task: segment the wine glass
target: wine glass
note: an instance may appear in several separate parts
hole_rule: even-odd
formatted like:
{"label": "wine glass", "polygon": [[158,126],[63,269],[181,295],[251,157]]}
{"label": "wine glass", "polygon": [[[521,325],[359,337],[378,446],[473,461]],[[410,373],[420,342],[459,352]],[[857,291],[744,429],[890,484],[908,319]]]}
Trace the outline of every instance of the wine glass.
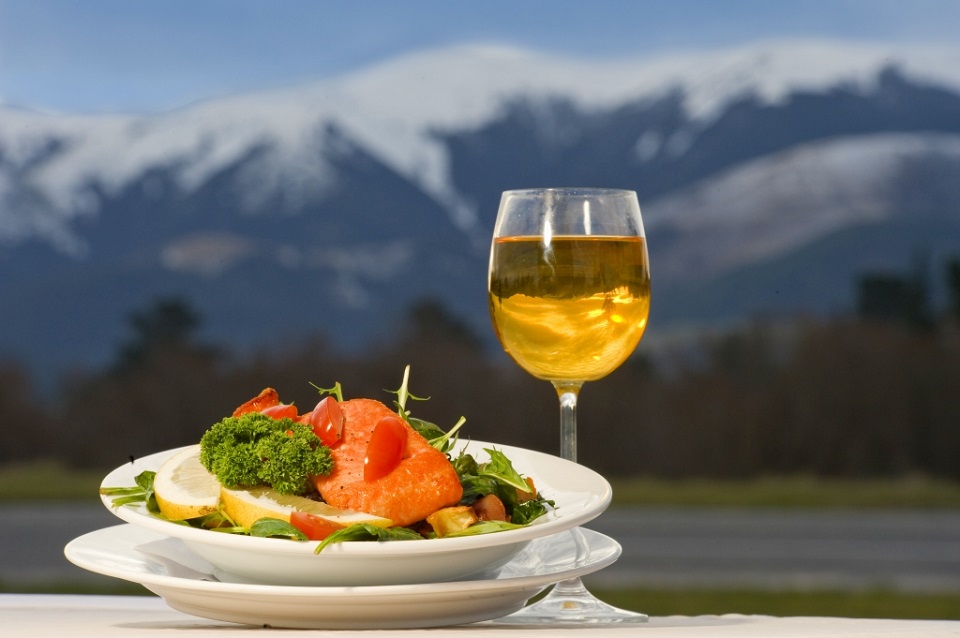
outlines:
{"label": "wine glass", "polygon": [[[582,383],[601,379],[621,365],[633,352],[645,331],[650,301],[649,263],[641,214],[635,191],[592,188],[549,188],[505,191],[502,195],[491,248],[488,295],[491,317],[499,341],[514,361],[532,376],[553,383],[560,402],[560,446],[562,458],[577,462],[576,406]],[[646,621],[646,615],[613,607],[595,598],[577,578],[558,583],[546,597],[503,619],[503,622],[586,622],[597,623]]]}

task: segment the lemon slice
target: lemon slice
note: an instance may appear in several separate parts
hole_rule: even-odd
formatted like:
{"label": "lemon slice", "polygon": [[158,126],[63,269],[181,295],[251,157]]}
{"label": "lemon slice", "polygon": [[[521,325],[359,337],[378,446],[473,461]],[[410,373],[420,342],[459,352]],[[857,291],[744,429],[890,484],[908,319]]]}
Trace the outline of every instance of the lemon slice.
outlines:
{"label": "lemon slice", "polygon": [[256,520],[266,517],[280,519],[289,522],[291,512],[297,510],[320,517],[336,525],[345,527],[357,523],[365,523],[380,527],[389,527],[393,522],[389,519],[357,511],[340,509],[305,497],[282,494],[270,488],[234,489],[220,487],[220,494],[224,512],[240,525],[249,528]]}
{"label": "lemon slice", "polygon": [[215,476],[207,471],[199,462],[200,446],[195,445],[186,448],[172,456],[161,465],[154,476],[154,490],[158,506],[165,517],[171,520],[182,520],[197,517],[217,511],[219,505],[220,485]]}

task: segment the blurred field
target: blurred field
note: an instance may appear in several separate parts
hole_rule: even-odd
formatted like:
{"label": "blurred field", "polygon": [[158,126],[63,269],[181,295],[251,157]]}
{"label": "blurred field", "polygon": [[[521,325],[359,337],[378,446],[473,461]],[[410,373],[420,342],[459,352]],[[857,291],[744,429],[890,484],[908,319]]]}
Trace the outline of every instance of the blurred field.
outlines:
{"label": "blurred field", "polygon": [[[927,508],[960,508],[960,483],[917,476],[869,480],[825,479],[806,476],[737,480],[663,479],[647,478],[613,479],[614,505],[753,507]],[[0,464],[0,501],[94,499],[101,481],[111,467],[100,470],[73,470],[61,463],[48,461]]]}
{"label": "blurred field", "polygon": [[31,461],[33,462],[12,463],[0,465],[0,501],[96,499],[101,481],[109,470],[78,470],[67,468],[63,463],[52,461]]}
{"label": "blurred field", "polygon": [[781,616],[823,616],[875,618],[934,619],[960,620],[960,598],[955,594],[912,594],[890,591],[768,591],[746,590],[625,590],[593,590],[605,601],[622,608],[640,611],[652,616],[684,615],[689,616],[730,613]]}
{"label": "blurred field", "polygon": [[613,480],[614,505],[751,507],[856,508],[960,508],[960,483],[917,476],[897,478],[860,480],[819,478],[808,476],[770,477],[746,480],[710,480],[688,479],[669,480],[642,478]]}

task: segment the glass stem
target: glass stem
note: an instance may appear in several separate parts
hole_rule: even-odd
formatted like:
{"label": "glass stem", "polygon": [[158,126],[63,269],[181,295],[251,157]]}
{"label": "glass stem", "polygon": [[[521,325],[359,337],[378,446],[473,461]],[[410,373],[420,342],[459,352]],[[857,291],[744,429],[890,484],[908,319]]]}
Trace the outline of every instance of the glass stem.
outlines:
{"label": "glass stem", "polygon": [[560,450],[562,458],[577,463],[577,434],[576,415],[578,395],[583,382],[553,382],[559,398],[560,406]]}

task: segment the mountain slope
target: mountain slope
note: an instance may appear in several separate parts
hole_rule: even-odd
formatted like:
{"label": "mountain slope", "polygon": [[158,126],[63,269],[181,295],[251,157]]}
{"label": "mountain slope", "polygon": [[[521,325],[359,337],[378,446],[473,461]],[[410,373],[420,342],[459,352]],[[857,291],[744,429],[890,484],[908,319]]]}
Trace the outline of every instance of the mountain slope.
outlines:
{"label": "mountain slope", "polygon": [[893,50],[873,45],[788,42],[758,44],[735,50],[616,62],[569,60],[489,46],[418,53],[336,80],[202,103],[156,116],[73,116],[0,109],[0,298],[16,301],[0,305],[0,355],[15,356],[52,376],[73,364],[105,363],[123,337],[126,314],[163,294],[185,297],[201,312],[208,338],[242,350],[322,332],[341,347],[352,348],[393,335],[412,301],[435,296],[490,340],[484,289],[487,246],[501,190],[540,185],[618,186],[638,190],[645,216],[655,276],[652,333],[683,322],[729,320],[766,312],[828,312],[851,307],[852,281],[867,268],[901,268],[925,244],[939,257],[960,249],[960,231],[952,221],[960,198],[960,49]]}

